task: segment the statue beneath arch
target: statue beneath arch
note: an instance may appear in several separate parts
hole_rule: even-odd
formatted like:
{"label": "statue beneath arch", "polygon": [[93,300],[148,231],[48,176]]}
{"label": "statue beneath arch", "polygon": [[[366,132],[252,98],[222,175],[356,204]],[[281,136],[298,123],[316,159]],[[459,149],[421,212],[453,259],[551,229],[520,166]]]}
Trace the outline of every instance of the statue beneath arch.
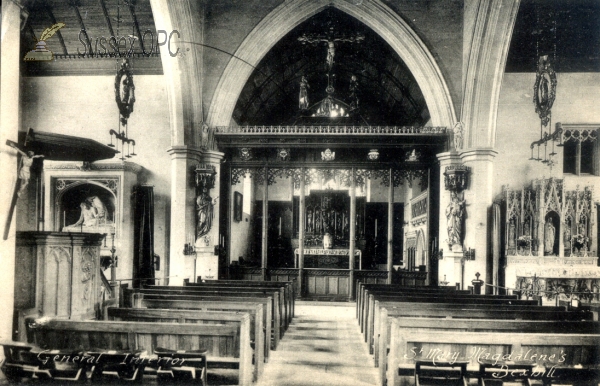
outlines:
{"label": "statue beneath arch", "polygon": [[98,196],[89,196],[80,203],[80,217],[76,223],[63,227],[63,232],[93,232],[110,234],[114,233],[114,222],[109,217],[108,211],[106,206]]}

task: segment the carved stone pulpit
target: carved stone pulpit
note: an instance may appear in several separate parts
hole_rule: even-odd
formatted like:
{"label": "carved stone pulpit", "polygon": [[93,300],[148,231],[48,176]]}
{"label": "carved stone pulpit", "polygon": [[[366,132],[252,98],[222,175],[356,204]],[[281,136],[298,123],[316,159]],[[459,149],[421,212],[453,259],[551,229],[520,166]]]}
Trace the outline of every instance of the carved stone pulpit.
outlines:
{"label": "carved stone pulpit", "polygon": [[15,307],[20,310],[35,309],[33,313],[39,316],[53,316],[74,319],[93,319],[102,302],[102,293],[100,273],[100,248],[104,235],[95,233],[30,232],[17,232],[15,282]]}

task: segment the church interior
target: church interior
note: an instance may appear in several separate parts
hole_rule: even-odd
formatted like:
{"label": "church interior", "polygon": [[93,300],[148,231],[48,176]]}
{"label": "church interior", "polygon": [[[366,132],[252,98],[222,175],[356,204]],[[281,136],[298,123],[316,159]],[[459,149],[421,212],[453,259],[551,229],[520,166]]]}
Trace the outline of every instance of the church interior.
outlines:
{"label": "church interior", "polygon": [[73,0],[10,0],[2,2],[0,117],[0,169],[5,179],[0,189],[1,262],[0,297],[5,313],[0,320],[1,384],[53,382],[176,384],[336,385],[521,384],[600,385],[600,192],[600,3],[596,0]]}

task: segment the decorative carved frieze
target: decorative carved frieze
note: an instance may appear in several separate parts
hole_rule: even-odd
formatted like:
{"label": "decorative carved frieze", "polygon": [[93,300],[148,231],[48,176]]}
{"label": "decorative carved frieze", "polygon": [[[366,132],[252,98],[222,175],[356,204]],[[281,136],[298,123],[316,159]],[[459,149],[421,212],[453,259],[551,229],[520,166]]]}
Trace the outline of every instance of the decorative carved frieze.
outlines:
{"label": "decorative carved frieze", "polygon": [[104,187],[111,191],[116,195],[118,192],[119,182],[119,178],[111,178],[107,179],[97,178],[55,178],[55,190],[60,191],[70,188],[74,186],[86,183],[94,183]]}
{"label": "decorative carved frieze", "polygon": [[421,134],[446,134],[448,131],[446,127],[388,126],[240,126],[236,127],[222,126],[215,127],[215,134],[220,135],[226,134],[251,135],[276,134],[281,135],[308,134],[323,135],[321,134],[340,135],[346,135],[350,134],[357,135],[363,134],[392,135]]}
{"label": "decorative carved frieze", "polygon": [[467,177],[468,179],[469,167],[462,165],[451,165],[445,167],[444,175],[445,189],[452,191],[461,191],[466,189],[468,182]]}

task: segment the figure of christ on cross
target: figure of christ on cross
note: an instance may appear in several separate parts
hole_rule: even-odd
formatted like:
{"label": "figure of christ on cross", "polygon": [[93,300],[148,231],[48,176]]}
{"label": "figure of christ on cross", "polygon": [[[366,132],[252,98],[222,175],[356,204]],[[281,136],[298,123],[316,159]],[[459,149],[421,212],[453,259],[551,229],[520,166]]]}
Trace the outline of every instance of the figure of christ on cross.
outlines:
{"label": "figure of christ on cross", "polygon": [[18,180],[15,186],[15,188],[6,220],[3,239],[7,240],[17,200],[26,189],[29,183],[33,162],[35,158],[44,158],[44,155],[35,155],[34,152],[30,151],[25,152],[18,147],[17,143],[7,140],[5,144],[15,149],[21,156],[18,173]]}
{"label": "figure of christ on cross", "polygon": [[25,190],[29,182],[30,178],[30,173],[31,167],[35,158],[44,158],[44,155],[34,155],[34,151],[29,151],[25,152],[21,150],[17,147],[17,144],[11,141],[7,140],[7,145],[15,149],[19,153],[22,155],[21,159],[18,174],[20,185],[17,195],[20,196]]}
{"label": "figure of christ on cross", "polygon": [[303,43],[317,44],[323,42],[327,43],[327,55],[326,60],[328,71],[329,73],[332,69],[334,64],[335,51],[336,47],[336,42],[343,42],[358,43],[365,39],[364,35],[359,34],[352,36],[347,37],[345,36],[340,36],[336,37],[333,30],[332,26],[329,31],[326,35],[322,35],[304,34],[297,39]]}

